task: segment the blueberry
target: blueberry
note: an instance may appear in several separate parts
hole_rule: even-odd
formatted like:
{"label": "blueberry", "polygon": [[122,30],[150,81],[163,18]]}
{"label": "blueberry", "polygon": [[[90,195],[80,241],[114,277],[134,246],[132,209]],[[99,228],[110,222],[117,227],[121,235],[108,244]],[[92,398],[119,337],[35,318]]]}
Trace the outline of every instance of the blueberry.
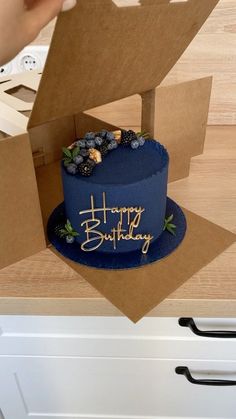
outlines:
{"label": "blueberry", "polygon": [[66,236],[66,241],[68,244],[72,244],[75,240],[75,238],[73,236],[69,235]]}
{"label": "blueberry", "polygon": [[132,140],[131,143],[131,148],[133,149],[137,149],[139,146],[139,141],[137,140]]}
{"label": "blueberry", "polygon": [[76,164],[72,163],[70,163],[66,168],[67,172],[73,175],[75,175],[77,172],[77,168]]}
{"label": "blueberry", "polygon": [[109,141],[111,141],[115,139],[115,137],[113,133],[114,132],[107,132],[106,139]]}
{"label": "blueberry", "polygon": [[85,148],[86,146],[86,141],[83,139],[79,139],[81,140],[76,141],[76,146],[78,146],[82,148]]}
{"label": "blueberry", "polygon": [[91,132],[87,132],[89,133],[86,133],[84,138],[87,140],[94,140],[95,136],[95,133]]}
{"label": "blueberry", "polygon": [[79,156],[76,156],[73,160],[76,165],[78,165],[84,161],[82,160],[84,160],[82,155],[77,155]]}
{"label": "blueberry", "polygon": [[140,146],[143,146],[145,142],[145,138],[143,136],[139,136],[141,137],[138,137],[138,141]]}
{"label": "blueberry", "polygon": [[99,146],[102,144],[103,140],[101,137],[97,136],[95,138],[95,144]]}
{"label": "blueberry", "polygon": [[86,144],[87,148],[94,148],[95,147],[95,143],[94,139],[90,139],[86,141]]}
{"label": "blueberry", "polygon": [[118,142],[117,144],[116,140],[112,140],[108,145],[108,147],[107,145],[108,150],[112,150],[118,147]]}
{"label": "blueberry", "polygon": [[80,151],[80,155],[84,157],[87,157],[89,154],[89,150],[85,149],[81,149]]}

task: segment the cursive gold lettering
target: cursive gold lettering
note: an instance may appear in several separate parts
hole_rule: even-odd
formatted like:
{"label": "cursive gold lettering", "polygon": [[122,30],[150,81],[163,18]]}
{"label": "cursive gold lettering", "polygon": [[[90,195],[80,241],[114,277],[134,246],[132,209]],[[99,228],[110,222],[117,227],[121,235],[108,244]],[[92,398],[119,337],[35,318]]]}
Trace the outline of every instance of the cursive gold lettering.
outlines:
{"label": "cursive gold lettering", "polygon": [[[93,229],[99,226],[101,222],[99,219],[90,219],[83,221],[81,224],[81,226],[85,225],[86,241],[84,241],[81,245],[81,249],[85,251],[91,251],[95,250],[99,248],[103,242],[104,238],[103,235],[100,231]],[[88,246],[86,246],[90,243],[95,242],[93,241],[98,241],[98,243],[92,247]]]}
{"label": "cursive gold lettering", "polygon": [[[116,250],[117,244],[120,240],[139,240],[144,241],[142,247],[142,251],[145,255],[149,249],[150,243],[153,238],[152,234],[147,234],[135,233],[135,229],[139,227],[142,215],[145,209],[140,206],[124,207],[107,207],[106,200],[106,195],[103,191],[102,198],[102,207],[95,207],[94,196],[91,194],[91,208],[79,212],[79,215],[90,214],[91,218],[85,220],[81,223],[81,227],[83,227],[86,235],[86,240],[81,245],[81,249],[84,251],[92,251],[97,249],[102,245],[104,241],[109,241],[113,242],[113,249]],[[103,233],[97,229],[102,223],[107,224],[107,213],[114,214],[118,214],[119,218],[117,225],[113,227],[109,233]],[[102,213],[102,222],[98,216],[98,212]]]}

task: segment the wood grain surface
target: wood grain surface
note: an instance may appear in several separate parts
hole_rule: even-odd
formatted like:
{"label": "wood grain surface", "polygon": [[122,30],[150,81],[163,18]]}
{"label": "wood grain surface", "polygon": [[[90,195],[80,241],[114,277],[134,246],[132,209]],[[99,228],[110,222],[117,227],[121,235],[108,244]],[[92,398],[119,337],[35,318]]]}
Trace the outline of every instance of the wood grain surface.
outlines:
{"label": "wood grain surface", "polygon": [[[217,6],[200,31],[177,63],[164,80],[163,84],[172,84],[206,76],[213,75],[213,87],[209,117],[208,123],[212,125],[236,124],[236,4],[235,0],[220,0]],[[103,114],[112,110],[120,114],[120,119],[125,119],[124,113],[134,118],[128,122],[132,125],[136,125],[139,114],[139,98],[135,96],[130,98],[125,103],[124,110],[122,105],[123,101],[115,103],[108,108],[104,107],[99,112]],[[35,42],[37,44],[49,44],[52,32],[54,26],[54,22],[45,28]]]}
{"label": "wood grain surface", "polygon": [[[0,271],[0,313],[12,314],[97,315],[120,315],[119,311],[78,275],[66,265],[49,250],[46,250]],[[188,178],[169,184],[169,195],[183,206],[229,230],[236,232],[236,144],[235,140],[236,132],[236,127],[208,127],[204,155],[192,158],[190,174]],[[166,316],[232,316],[236,316],[236,243],[200,271],[152,311],[149,315]]]}

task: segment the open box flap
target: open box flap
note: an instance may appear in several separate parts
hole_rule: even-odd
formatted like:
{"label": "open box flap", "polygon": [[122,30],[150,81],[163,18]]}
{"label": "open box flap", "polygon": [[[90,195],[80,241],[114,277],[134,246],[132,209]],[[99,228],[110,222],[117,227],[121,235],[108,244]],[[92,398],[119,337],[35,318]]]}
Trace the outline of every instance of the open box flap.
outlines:
{"label": "open box flap", "polygon": [[111,0],[94,0],[91,6],[91,1],[79,0],[76,8],[59,16],[53,37],[47,61],[29,123],[29,127],[37,126],[51,120],[73,114],[138,93],[144,92],[158,86],[185,50],[218,2],[218,0],[189,0],[185,2],[170,2],[159,0],[152,1],[143,0],[140,6],[126,7],[117,8]]}
{"label": "open box flap", "polygon": [[51,250],[87,281],[132,321],[136,322],[146,315],[180,286],[235,242],[236,235],[225,229],[185,209],[184,210],[187,220],[188,228],[186,236],[184,240],[178,248],[166,258],[137,269],[123,270],[108,270],[96,269],[81,265],[65,258],[52,247]]}
{"label": "open box flap", "polygon": [[42,250],[46,248],[43,227],[37,187],[31,149],[28,135],[24,134],[19,136],[0,140],[0,217],[1,221],[0,226],[0,269],[4,267]]}
{"label": "open box flap", "polygon": [[142,94],[142,129],[150,133],[153,138],[157,139],[167,148],[170,159],[168,180],[171,182],[181,179],[189,175],[190,165],[191,158],[195,156],[203,153],[210,99],[212,83],[212,77],[204,77],[204,78],[188,81],[172,85],[158,87]]}

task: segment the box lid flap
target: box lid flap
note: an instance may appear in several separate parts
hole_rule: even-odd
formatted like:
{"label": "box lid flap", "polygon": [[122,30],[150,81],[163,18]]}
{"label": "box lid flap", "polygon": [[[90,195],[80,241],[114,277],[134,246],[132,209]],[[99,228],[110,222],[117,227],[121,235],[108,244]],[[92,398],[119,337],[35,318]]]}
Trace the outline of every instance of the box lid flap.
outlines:
{"label": "box lid flap", "polygon": [[29,123],[30,128],[61,117],[73,114],[138,93],[144,92],[158,86],[182,54],[201,27],[219,0],[188,0],[184,2],[176,2],[165,0],[142,0],[141,6],[125,7],[118,8],[111,0],[79,0],[76,8],[59,16],[53,37],[48,57]]}
{"label": "box lid flap", "polygon": [[0,269],[45,249],[46,246],[39,200],[31,149],[30,142],[27,134],[21,135],[0,140],[0,217],[1,221],[0,228]]}

